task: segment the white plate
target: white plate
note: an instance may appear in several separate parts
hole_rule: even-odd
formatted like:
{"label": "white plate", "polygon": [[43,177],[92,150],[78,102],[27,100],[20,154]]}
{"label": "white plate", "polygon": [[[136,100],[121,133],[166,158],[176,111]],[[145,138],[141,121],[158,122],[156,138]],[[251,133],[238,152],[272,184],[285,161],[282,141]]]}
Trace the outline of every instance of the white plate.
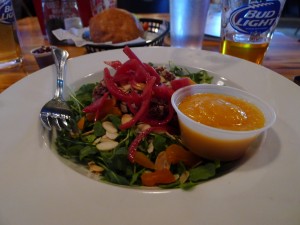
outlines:
{"label": "white plate", "polygon": [[[132,50],[145,62],[164,63],[172,62],[190,67],[203,68],[221,75],[246,90],[269,102],[276,110],[277,120],[274,126],[267,133],[262,143],[244,161],[237,169],[221,177],[199,185],[191,191],[175,190],[139,190],[110,185],[87,178],[62,163],[43,141],[39,119],[39,111],[43,104],[52,97],[55,83],[55,68],[51,66],[30,75],[9,88],[0,95],[0,210],[0,225],[77,225],[88,224],[123,225],[183,224],[200,225],[198,224],[265,225],[299,224],[300,218],[300,148],[300,88],[285,78],[261,66],[231,57],[205,51],[157,47],[153,48],[137,48]],[[85,76],[101,71],[104,67],[103,60],[124,60],[128,59],[120,49],[91,54],[69,60],[67,74],[68,78],[67,83],[71,84]]]}

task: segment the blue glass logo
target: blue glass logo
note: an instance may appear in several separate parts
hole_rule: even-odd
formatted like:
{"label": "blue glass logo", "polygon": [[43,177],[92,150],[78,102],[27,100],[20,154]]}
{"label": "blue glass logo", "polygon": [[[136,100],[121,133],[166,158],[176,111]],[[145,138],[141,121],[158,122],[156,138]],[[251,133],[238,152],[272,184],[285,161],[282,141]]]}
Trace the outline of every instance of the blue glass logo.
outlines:
{"label": "blue glass logo", "polygon": [[269,30],[274,25],[276,21],[279,16],[281,3],[278,1],[269,1],[271,2],[258,3],[254,3],[244,6],[233,11],[229,18],[231,26],[236,30],[241,33],[248,34],[259,33],[263,33]]}
{"label": "blue glass logo", "polygon": [[15,20],[13,6],[11,1],[4,0],[6,1],[0,1],[0,22],[2,23],[6,23],[10,24],[14,22]]}

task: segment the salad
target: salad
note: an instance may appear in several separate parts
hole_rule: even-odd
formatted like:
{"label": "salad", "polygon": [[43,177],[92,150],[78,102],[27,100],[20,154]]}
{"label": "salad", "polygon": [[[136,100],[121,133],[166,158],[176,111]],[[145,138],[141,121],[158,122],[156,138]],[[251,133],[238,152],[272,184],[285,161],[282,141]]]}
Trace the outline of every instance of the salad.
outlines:
{"label": "salad", "polygon": [[73,112],[73,127],[71,131],[66,130],[59,132],[56,141],[57,152],[63,157],[82,165],[92,172],[99,175],[99,179],[115,184],[131,186],[158,186],[162,188],[179,188],[188,189],[201,182],[221,175],[232,164],[222,162],[203,159],[188,150],[182,143],[179,136],[180,132],[177,117],[171,104],[171,96],[174,91],[184,86],[199,83],[211,83],[213,77],[209,76],[207,72],[203,70],[193,73],[183,68],[173,65],[168,66],[155,66],[150,63],[143,63],[130,48],[126,47],[122,49],[129,59],[123,63],[119,61],[105,61],[109,68],[104,68],[104,78],[98,82],[82,85],[67,101]]}

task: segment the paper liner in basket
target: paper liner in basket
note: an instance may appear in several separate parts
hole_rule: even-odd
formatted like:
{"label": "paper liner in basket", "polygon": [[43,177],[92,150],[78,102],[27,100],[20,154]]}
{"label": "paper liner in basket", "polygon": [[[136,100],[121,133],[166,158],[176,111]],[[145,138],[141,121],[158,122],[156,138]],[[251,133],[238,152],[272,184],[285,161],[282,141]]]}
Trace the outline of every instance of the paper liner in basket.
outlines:
{"label": "paper liner in basket", "polygon": [[128,44],[144,43],[147,41],[144,39],[139,37],[139,38],[126,42],[125,42],[114,44],[111,42],[99,43],[95,43],[86,39],[82,38],[84,37],[84,34],[89,33],[89,28],[87,27],[85,28],[78,29],[76,28],[71,28],[70,30],[58,29],[52,31],[52,32],[58,40],[62,41],[63,40],[72,40],[70,41],[74,42],[75,46],[80,47],[87,45],[96,45],[94,46],[101,45],[120,46],[122,46]]}

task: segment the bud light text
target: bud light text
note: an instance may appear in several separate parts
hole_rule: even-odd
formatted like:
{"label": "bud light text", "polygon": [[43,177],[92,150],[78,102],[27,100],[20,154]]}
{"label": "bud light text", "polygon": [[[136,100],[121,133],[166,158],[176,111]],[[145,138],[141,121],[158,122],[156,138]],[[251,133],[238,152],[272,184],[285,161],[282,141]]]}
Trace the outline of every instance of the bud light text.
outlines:
{"label": "bud light text", "polygon": [[246,34],[258,33],[263,33],[267,31],[275,24],[280,14],[280,9],[281,3],[278,1],[272,1],[268,2],[260,3],[255,3],[247,5],[237,9],[232,12],[229,19],[232,27],[239,32]]}

